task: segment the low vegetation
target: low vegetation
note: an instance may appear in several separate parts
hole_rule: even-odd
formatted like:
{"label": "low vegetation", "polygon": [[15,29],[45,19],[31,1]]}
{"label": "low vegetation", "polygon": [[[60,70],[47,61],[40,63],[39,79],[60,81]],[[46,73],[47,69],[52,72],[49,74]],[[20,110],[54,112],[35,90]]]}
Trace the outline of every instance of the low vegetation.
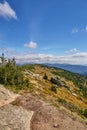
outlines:
{"label": "low vegetation", "polygon": [[57,87],[53,85],[52,85],[50,89],[52,91],[55,93],[57,93]]}
{"label": "low vegetation", "polygon": [[46,73],[45,73],[43,77],[43,79],[48,80],[48,77]]}

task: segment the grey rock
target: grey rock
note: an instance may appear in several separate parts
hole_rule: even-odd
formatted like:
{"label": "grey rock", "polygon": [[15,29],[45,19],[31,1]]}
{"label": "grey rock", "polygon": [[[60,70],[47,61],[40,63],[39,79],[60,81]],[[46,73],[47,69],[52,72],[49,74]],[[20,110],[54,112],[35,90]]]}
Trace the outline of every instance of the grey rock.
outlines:
{"label": "grey rock", "polygon": [[0,85],[0,106],[2,106],[9,103],[10,102],[14,100],[16,99],[14,98],[16,98],[20,95],[16,94],[15,94],[7,89],[2,85]]}
{"label": "grey rock", "polygon": [[7,105],[6,105],[0,108],[0,130],[30,130],[30,121],[33,114],[33,111],[28,111],[24,109],[21,107],[9,104]]}
{"label": "grey rock", "polygon": [[57,77],[52,77],[51,80],[52,83],[56,84],[61,87],[64,87],[66,85],[64,81],[63,81]]}

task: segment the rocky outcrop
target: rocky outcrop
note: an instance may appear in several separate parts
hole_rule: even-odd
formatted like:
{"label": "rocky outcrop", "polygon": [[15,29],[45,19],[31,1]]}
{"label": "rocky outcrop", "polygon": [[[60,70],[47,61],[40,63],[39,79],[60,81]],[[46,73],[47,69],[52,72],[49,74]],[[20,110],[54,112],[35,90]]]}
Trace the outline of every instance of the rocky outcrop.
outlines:
{"label": "rocky outcrop", "polygon": [[68,86],[67,86],[65,82],[59,78],[57,77],[51,77],[51,81],[52,83],[57,85],[59,87],[64,87],[68,89],[69,91],[70,87]]}
{"label": "rocky outcrop", "polygon": [[5,86],[0,85],[0,107],[6,104],[7,104],[15,99],[20,95],[16,94],[15,94],[4,87]]}
{"label": "rocky outcrop", "polygon": [[15,94],[12,92],[11,92],[7,89],[1,85],[0,86],[0,130],[30,130],[30,121],[33,114],[33,111],[28,111],[19,106],[14,105],[10,104],[12,102],[18,97],[21,95]]}
{"label": "rocky outcrop", "polygon": [[61,87],[64,87],[66,85],[64,81],[63,81],[57,77],[52,77],[51,80],[52,83],[56,84]]}
{"label": "rocky outcrop", "polygon": [[33,111],[28,111],[22,108],[23,107],[16,106],[9,104],[7,105],[6,105],[0,108],[0,130],[30,130],[30,121],[33,114]]}
{"label": "rocky outcrop", "polygon": [[25,74],[28,76],[32,77],[38,80],[42,78],[41,77],[39,74],[36,74],[32,72],[29,70],[25,70],[24,73]]}

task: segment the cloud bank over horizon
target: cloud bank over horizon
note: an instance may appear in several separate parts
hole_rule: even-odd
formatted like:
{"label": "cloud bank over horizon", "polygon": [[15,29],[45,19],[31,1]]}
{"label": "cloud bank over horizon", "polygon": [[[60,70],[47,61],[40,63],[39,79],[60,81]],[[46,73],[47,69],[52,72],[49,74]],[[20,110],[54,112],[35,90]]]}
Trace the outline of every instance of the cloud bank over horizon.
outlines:
{"label": "cloud bank over horizon", "polygon": [[[40,53],[23,53],[25,54],[15,51],[17,50],[7,50],[5,51],[4,51],[8,58],[10,58],[15,57],[18,64],[34,63],[63,63],[72,64],[76,64],[87,65],[87,52],[78,52],[71,54],[73,53],[69,54],[71,53],[63,55],[44,54]],[[71,50],[73,50],[72,48]]]}
{"label": "cloud bank over horizon", "polygon": [[78,53],[69,55],[57,56],[49,54],[29,54],[23,55],[15,56],[17,61],[17,63],[60,63],[75,64],[80,64],[87,65],[87,52],[80,52],[82,53]]}
{"label": "cloud bank over horizon", "polygon": [[[83,65],[87,65],[87,52],[82,52],[76,48],[73,48],[65,52],[65,54],[58,55],[50,54],[52,53],[48,53],[30,52],[32,51],[28,52],[30,51],[27,52],[26,48],[25,49],[25,51],[21,51],[23,52],[9,48],[0,48],[0,54],[5,53],[5,55],[7,58],[11,58],[15,57],[18,64],[34,63],[59,63],[74,64]],[[32,41],[31,43],[31,41],[27,44],[25,45],[27,46],[23,46],[28,48],[34,49],[37,48],[37,43]]]}

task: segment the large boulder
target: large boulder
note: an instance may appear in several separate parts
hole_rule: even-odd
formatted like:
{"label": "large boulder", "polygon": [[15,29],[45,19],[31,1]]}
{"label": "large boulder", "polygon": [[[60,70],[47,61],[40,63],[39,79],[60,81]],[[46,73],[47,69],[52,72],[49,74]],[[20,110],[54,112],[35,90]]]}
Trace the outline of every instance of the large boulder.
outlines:
{"label": "large boulder", "polygon": [[52,77],[51,80],[51,82],[61,87],[64,87],[66,85],[64,81],[63,81],[57,77]]}
{"label": "large boulder", "polygon": [[24,109],[21,107],[9,104],[7,105],[6,105],[0,108],[0,130],[30,130],[30,121],[33,114],[33,111],[28,111]]}

